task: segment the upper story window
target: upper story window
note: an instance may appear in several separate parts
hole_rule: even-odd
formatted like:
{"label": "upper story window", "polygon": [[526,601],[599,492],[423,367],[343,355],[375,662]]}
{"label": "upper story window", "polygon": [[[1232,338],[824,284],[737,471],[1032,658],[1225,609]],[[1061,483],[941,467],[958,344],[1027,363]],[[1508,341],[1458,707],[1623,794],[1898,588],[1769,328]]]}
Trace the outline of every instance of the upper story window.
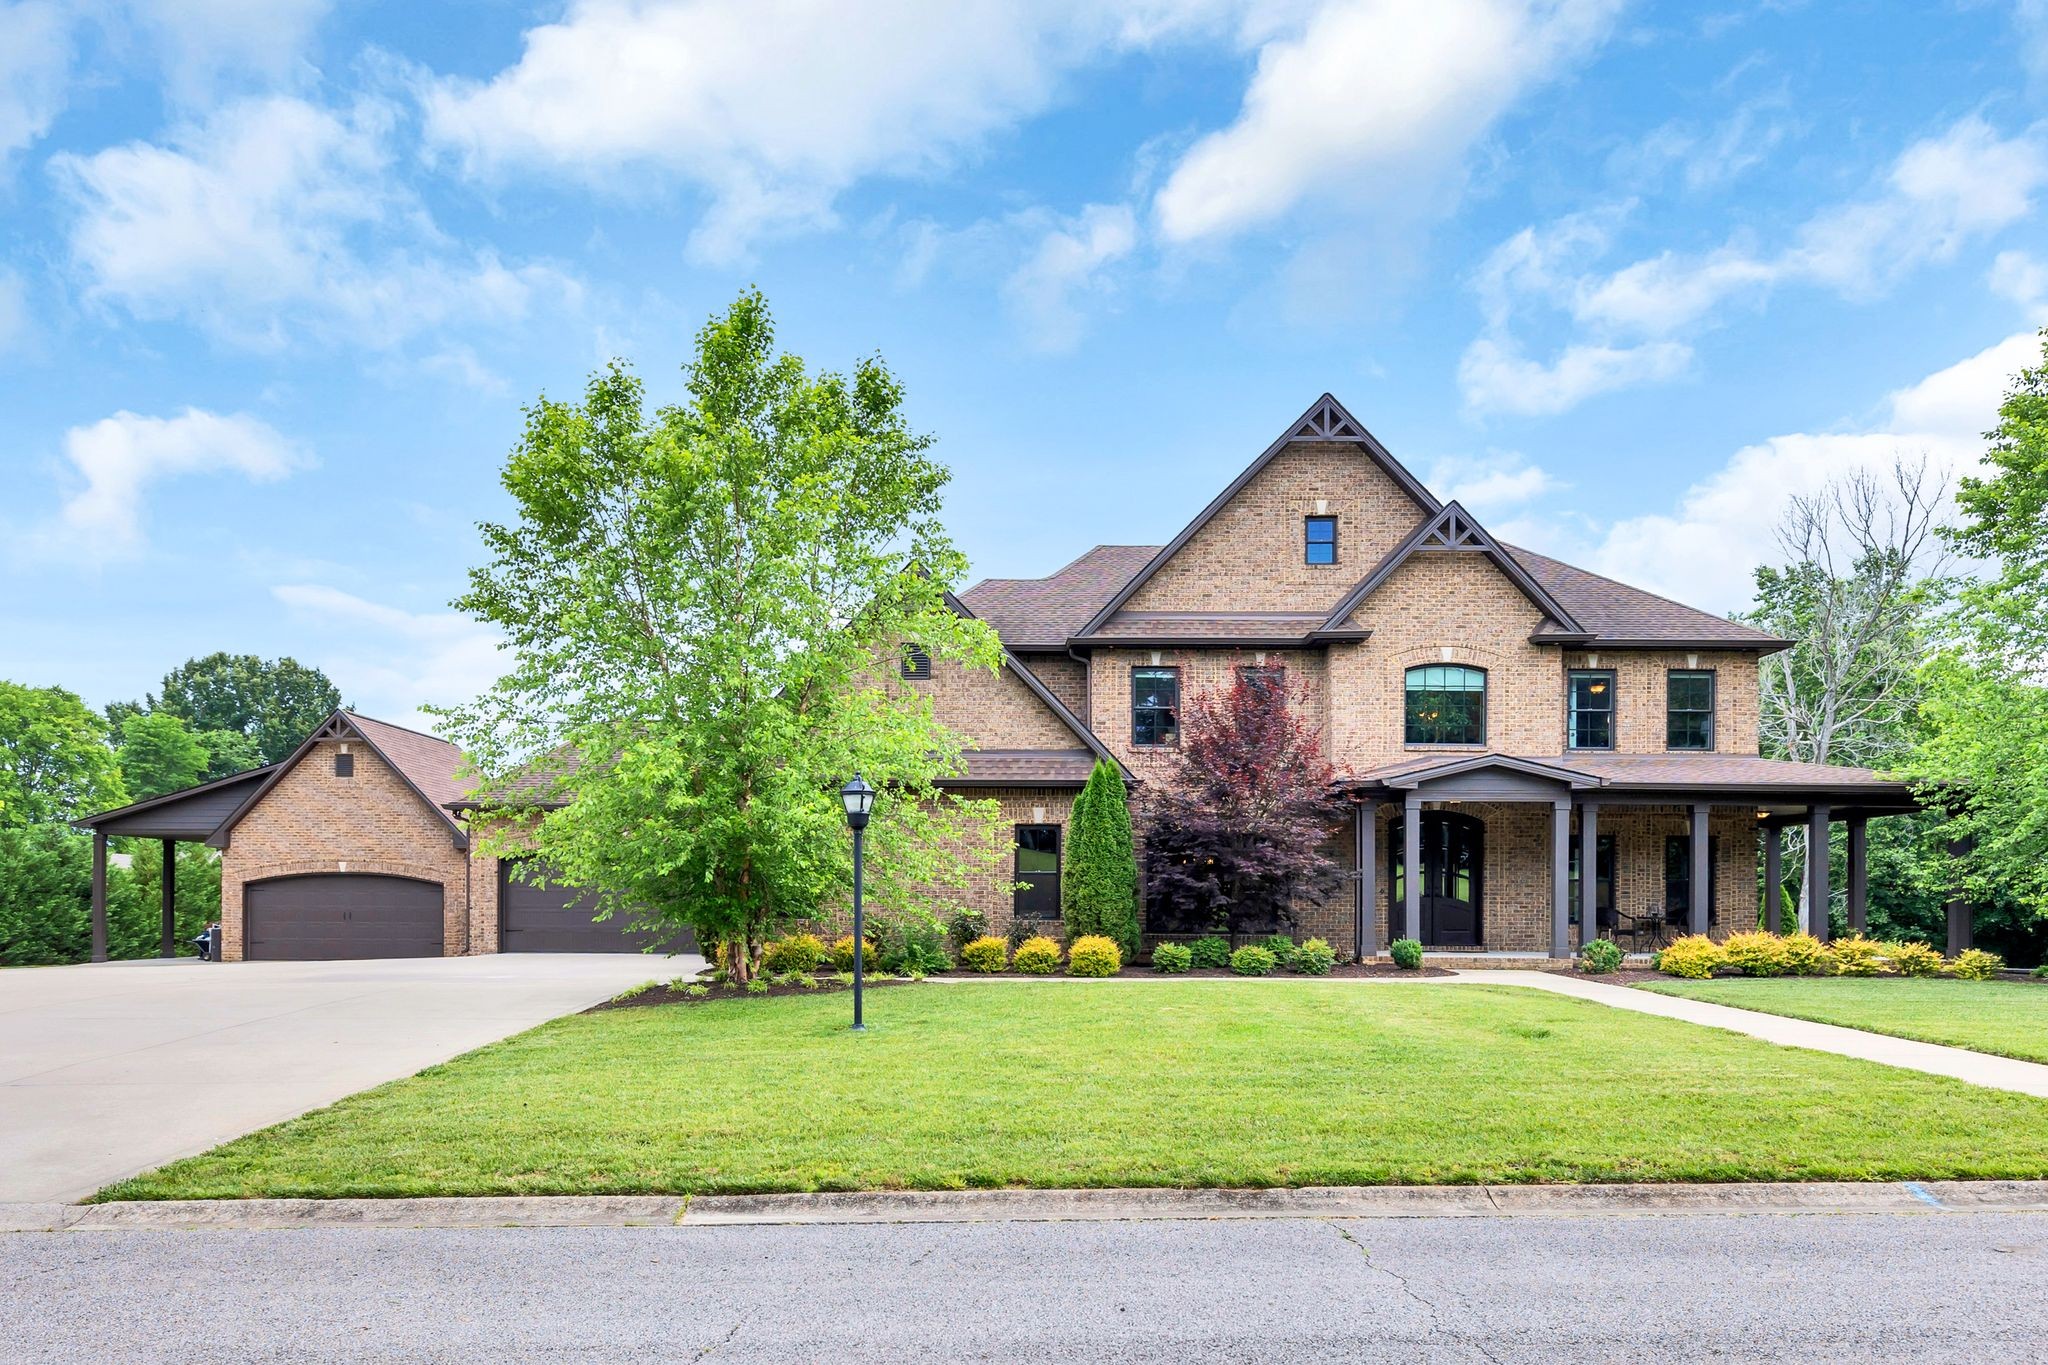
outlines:
{"label": "upper story window", "polygon": [[1476,745],[1485,743],[1486,673],[1480,669],[1453,665],[1429,665],[1407,669],[1405,687],[1405,742],[1409,744],[1443,744]]}
{"label": "upper story window", "polygon": [[1713,672],[1704,670],[1673,670],[1667,674],[1667,748],[1673,750],[1712,750],[1714,746],[1714,703],[1715,677]]}
{"label": "upper story window", "polygon": [[924,648],[916,644],[904,644],[901,666],[901,677],[906,680],[928,680],[932,677],[930,656]]}
{"label": "upper story window", "polygon": [[1335,516],[1319,515],[1305,517],[1305,562],[1310,565],[1330,565],[1337,563],[1337,520]]}
{"label": "upper story window", "polygon": [[1137,667],[1132,670],[1132,742],[1134,746],[1147,747],[1169,746],[1178,743],[1178,712],[1180,701],[1180,672],[1176,667]]}
{"label": "upper story window", "polygon": [[1614,719],[1615,676],[1611,671],[1589,670],[1573,670],[1568,675],[1567,720],[1567,744],[1570,749],[1613,749],[1615,744]]}

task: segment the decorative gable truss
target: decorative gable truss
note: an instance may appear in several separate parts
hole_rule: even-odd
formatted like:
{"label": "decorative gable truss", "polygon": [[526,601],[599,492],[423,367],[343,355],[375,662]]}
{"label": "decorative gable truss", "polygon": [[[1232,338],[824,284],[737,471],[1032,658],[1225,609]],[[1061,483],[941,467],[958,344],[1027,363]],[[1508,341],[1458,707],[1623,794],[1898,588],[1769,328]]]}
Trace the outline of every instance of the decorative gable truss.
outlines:
{"label": "decorative gable truss", "polygon": [[1454,500],[1420,525],[1341,600],[1324,621],[1319,633],[1340,632],[1357,609],[1414,555],[1434,553],[1479,554],[1489,559],[1546,617],[1531,638],[1548,643],[1573,643],[1591,640],[1593,636],[1491,536],[1471,513]]}

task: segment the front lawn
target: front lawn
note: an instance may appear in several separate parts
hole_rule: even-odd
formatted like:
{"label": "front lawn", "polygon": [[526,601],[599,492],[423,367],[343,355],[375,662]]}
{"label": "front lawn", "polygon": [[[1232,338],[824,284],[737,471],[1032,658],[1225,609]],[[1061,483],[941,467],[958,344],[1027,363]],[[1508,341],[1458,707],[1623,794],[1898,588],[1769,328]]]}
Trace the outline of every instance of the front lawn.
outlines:
{"label": "front lawn", "polygon": [[103,1191],[101,1198],[744,1191],[1033,1186],[1236,1186],[1567,1181],[2048,1177],[2048,1102],[1514,987],[1292,981],[931,984],[877,993],[866,1037],[848,1033],[848,999],[798,996],[620,1010],[570,1017]]}
{"label": "front lawn", "polygon": [[2030,982],[1838,977],[1660,981],[1645,988],[1659,992],[2048,1064],[2048,987]]}

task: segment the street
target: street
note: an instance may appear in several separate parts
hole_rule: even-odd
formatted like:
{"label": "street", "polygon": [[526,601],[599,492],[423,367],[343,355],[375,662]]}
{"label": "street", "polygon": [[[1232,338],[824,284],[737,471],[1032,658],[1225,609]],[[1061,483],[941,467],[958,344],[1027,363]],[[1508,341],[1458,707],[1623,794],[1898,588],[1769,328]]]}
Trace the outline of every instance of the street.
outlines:
{"label": "street", "polygon": [[0,1353],[8,1361],[473,1361],[699,1359],[718,1361],[1172,1361],[1587,1360],[2048,1361],[2048,1214],[1933,1212],[1916,1214],[1455,1217],[432,1230],[313,1228],[287,1231],[73,1232],[0,1235]]}

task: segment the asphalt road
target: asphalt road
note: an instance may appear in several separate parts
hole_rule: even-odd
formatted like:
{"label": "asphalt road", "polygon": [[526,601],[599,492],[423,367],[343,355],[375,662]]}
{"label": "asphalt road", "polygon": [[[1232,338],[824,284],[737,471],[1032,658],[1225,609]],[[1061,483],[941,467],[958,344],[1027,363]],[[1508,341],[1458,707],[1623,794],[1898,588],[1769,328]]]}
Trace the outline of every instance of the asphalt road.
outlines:
{"label": "asphalt road", "polygon": [[424,1231],[317,1229],[270,1232],[73,1232],[0,1236],[0,1360],[15,1361],[877,1361],[1749,1361],[2048,1361],[2048,1214],[1932,1213],[1924,1215],[1752,1215],[930,1224]]}

